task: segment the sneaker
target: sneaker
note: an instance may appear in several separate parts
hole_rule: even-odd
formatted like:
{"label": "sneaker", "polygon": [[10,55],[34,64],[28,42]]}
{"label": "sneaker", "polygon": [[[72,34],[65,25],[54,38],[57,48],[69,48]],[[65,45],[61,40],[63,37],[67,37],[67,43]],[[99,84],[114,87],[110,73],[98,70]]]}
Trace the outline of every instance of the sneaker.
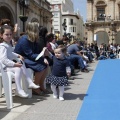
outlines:
{"label": "sneaker", "polygon": [[60,101],[64,101],[64,98],[63,97],[59,97],[59,99]]}
{"label": "sneaker", "polygon": [[53,95],[53,98],[57,99],[57,96],[55,95]]}
{"label": "sneaker", "polygon": [[18,93],[16,90],[16,96],[18,96],[23,98],[27,98],[28,96],[29,95],[22,90],[21,89]]}
{"label": "sneaker", "polygon": [[40,86],[33,83],[31,83],[28,88],[31,89],[36,89],[40,88]]}

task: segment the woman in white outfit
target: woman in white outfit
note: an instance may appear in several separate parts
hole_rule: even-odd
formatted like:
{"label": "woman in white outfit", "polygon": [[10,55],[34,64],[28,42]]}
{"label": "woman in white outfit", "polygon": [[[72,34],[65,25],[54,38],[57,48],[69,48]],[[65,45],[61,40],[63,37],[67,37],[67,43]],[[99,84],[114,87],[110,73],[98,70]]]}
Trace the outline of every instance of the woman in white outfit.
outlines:
{"label": "woman in white outfit", "polygon": [[[1,38],[3,39],[3,43],[0,44],[0,62],[1,62],[4,69],[8,71],[14,72],[15,74],[15,75],[16,91],[17,95],[21,97],[25,97],[24,98],[28,97],[28,94],[25,93],[21,86],[21,80],[23,74],[25,76],[28,83],[30,89],[31,88],[35,89],[39,88],[39,86],[34,84],[29,75],[27,71],[23,61],[22,62],[23,58],[21,55],[20,55],[13,52],[13,49],[10,42],[12,39],[12,34],[13,32],[11,27],[7,25],[2,25],[4,26],[1,26],[0,30]],[[17,61],[17,58],[20,58],[20,61]]]}

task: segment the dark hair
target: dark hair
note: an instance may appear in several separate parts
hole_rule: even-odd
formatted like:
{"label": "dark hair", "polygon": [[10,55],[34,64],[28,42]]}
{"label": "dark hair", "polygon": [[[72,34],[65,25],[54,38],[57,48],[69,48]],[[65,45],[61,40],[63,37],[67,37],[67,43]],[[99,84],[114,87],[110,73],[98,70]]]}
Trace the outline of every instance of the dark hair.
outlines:
{"label": "dark hair", "polygon": [[25,32],[21,32],[20,35],[21,36],[27,34]]}
{"label": "dark hair", "polygon": [[48,32],[47,28],[42,26],[40,26],[39,29],[39,36],[41,36],[45,37]]}
{"label": "dark hair", "polygon": [[48,35],[47,33],[46,39],[54,38],[54,34],[53,33],[49,33]]}
{"label": "dark hair", "polygon": [[10,26],[8,25],[4,25],[0,27],[0,34],[3,34],[5,31],[5,29],[10,29],[13,33],[13,28]]}
{"label": "dark hair", "polygon": [[1,26],[5,24],[10,25],[10,20],[8,19],[1,19],[0,24]]}

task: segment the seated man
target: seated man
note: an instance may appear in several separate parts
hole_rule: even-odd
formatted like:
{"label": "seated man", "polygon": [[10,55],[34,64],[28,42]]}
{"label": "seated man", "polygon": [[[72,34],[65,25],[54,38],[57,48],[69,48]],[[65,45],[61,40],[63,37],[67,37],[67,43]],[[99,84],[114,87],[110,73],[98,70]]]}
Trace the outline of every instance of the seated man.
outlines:
{"label": "seated man", "polygon": [[67,51],[69,55],[68,59],[69,59],[72,65],[74,65],[75,60],[77,60],[78,64],[78,65],[81,69],[81,72],[89,72],[85,65],[84,64],[83,59],[80,54],[79,46],[80,46],[79,42],[77,41],[76,43],[69,46],[68,45]]}
{"label": "seated man", "polygon": [[100,57],[99,55],[98,60],[103,60],[107,59],[107,56],[105,51],[101,50],[100,53]]}
{"label": "seated man", "polygon": [[115,55],[113,50],[111,49],[109,53],[109,58],[111,59],[115,59],[116,57],[116,55]]}

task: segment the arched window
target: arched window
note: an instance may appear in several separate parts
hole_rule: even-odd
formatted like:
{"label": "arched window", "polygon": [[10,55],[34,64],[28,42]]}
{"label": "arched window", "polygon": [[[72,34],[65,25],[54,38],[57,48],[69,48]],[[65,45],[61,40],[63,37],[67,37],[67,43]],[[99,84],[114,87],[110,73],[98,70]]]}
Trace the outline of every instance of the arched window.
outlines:
{"label": "arched window", "polygon": [[10,9],[5,6],[0,6],[0,20],[3,19],[9,19],[10,20],[12,25],[14,25],[14,21],[11,11],[9,10]]}
{"label": "arched window", "polygon": [[97,21],[101,21],[105,20],[105,17],[101,15],[105,14],[105,9],[106,5],[104,1],[99,1],[98,3],[97,1],[96,7],[97,17]]}

